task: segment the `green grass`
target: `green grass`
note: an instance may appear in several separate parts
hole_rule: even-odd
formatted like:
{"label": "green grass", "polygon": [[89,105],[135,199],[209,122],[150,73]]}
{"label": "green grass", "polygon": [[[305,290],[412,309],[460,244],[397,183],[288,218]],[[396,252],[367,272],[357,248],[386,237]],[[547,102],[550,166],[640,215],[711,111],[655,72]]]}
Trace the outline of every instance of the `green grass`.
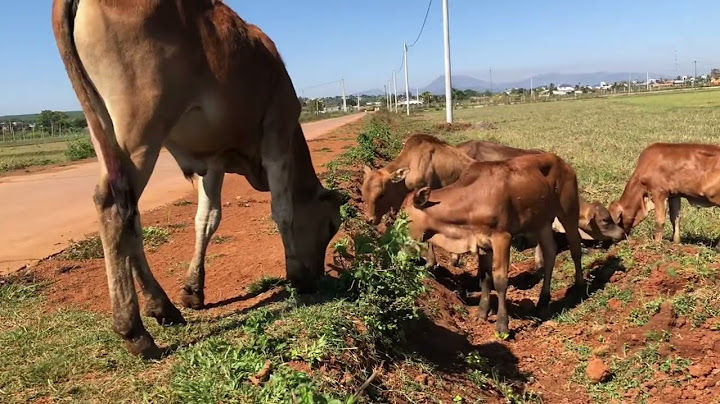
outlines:
{"label": "green grass", "polygon": [[0,143],[0,172],[12,171],[37,166],[64,163],[71,161],[79,160],[92,157],[95,155],[89,140],[86,136],[67,136],[59,138],[32,139],[21,141]]}
{"label": "green grass", "polygon": [[[111,329],[111,316],[45,306],[45,284],[24,278],[0,279],[0,391],[4,402],[24,402],[46,398],[50,401],[101,402],[294,402],[347,402],[381,362],[395,378],[379,377],[360,397],[363,402],[380,402],[391,396],[395,402],[437,402],[434,392],[441,388],[468,403],[476,397],[442,379],[443,370],[406,349],[406,340],[415,337],[406,327],[423,317],[414,301],[423,291],[417,281],[421,278],[401,233],[384,239],[362,227],[354,207],[346,203],[342,209],[343,220],[361,228],[332,246],[348,274],[337,279],[324,279],[318,294],[300,297],[279,278],[261,278],[246,287],[247,296],[257,296],[275,287],[283,300],[236,312],[211,313],[185,311],[188,326],[163,328],[144,317],[145,324],[161,346],[173,347],[171,356],[158,362],[141,361],[129,356]],[[693,141],[714,143],[720,128],[720,91],[526,104],[456,110],[456,122],[471,124],[460,129],[445,128],[443,111],[418,114],[409,120],[399,116],[389,132],[380,116],[364,129],[359,146],[347,149],[342,157],[328,166],[329,174],[322,177],[327,184],[341,189],[351,179],[345,169],[397,154],[401,137],[421,130],[455,142],[472,139],[489,139],[524,148],[540,148],[557,153],[576,168],[583,196],[606,203],[618,197],[634,166],[638,154],[647,144],[657,141]],[[646,325],[664,302],[670,303],[676,316],[684,318],[695,328],[720,315],[720,296],[717,292],[717,253],[701,246],[691,253],[668,244],[657,246],[648,241],[653,226],[650,218],[632,236],[639,244],[621,243],[612,251],[626,271],[627,283],[608,283],[583,302],[558,314],[550,338],[557,338],[575,369],[568,383],[571,389],[584,389],[594,402],[629,401],[640,402],[647,397],[640,386],[658,372],[672,376],[677,383],[685,381],[690,360],[673,354],[663,356],[659,348],[670,341],[668,332],[643,329],[644,345],[604,357],[615,376],[607,383],[591,384],[584,373],[597,341],[607,344],[629,328]],[[491,360],[470,352],[449,381],[461,380],[510,402],[539,402],[545,399],[525,390],[524,383],[504,379]],[[683,204],[681,225],[682,237],[720,238],[719,209],[695,209]],[[686,289],[660,296],[647,296],[636,286],[658,268],[689,283]],[[72,259],[102,258],[102,250],[97,237],[73,244],[65,253]],[[558,256],[558,281],[553,283],[553,290],[569,285],[573,270],[566,252]],[[143,233],[147,248],[156,248],[171,238],[170,229],[149,227]],[[592,334],[593,326],[603,325],[607,316],[614,332],[603,337]],[[431,376],[436,384],[433,388],[413,380],[419,372]],[[258,222],[262,232],[276,232],[270,218],[262,217]],[[605,251],[584,255],[585,270],[592,261],[605,259]],[[611,298],[620,301],[620,313],[606,309]],[[532,253],[513,252],[513,260],[531,258]],[[452,311],[465,316],[466,307],[457,306]],[[230,240],[217,235],[212,243],[224,243]],[[636,397],[625,398],[628,391],[640,391]]]}

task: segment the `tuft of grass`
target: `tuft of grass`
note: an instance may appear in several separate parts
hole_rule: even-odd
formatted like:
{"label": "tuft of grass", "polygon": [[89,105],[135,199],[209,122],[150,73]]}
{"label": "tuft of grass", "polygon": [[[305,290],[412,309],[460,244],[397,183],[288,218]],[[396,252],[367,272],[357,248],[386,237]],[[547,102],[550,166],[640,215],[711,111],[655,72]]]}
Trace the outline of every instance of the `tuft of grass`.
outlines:
{"label": "tuft of grass", "polygon": [[256,296],[275,287],[283,285],[287,283],[285,279],[269,276],[264,276],[259,279],[253,282],[247,286],[247,296],[252,297]]}
{"label": "tuft of grass", "polygon": [[234,238],[230,236],[216,236],[212,238],[212,243],[217,244],[223,244],[228,242],[232,240]]}
{"label": "tuft of grass", "polygon": [[[61,259],[72,260],[85,261],[93,259],[99,259],[104,257],[103,247],[99,235],[92,237],[88,237],[79,241],[71,241],[70,244],[60,255]],[[170,236],[169,230],[159,227],[148,226],[143,228],[143,243],[145,247],[152,251],[164,244],[169,240]]]}
{"label": "tuft of grass", "polygon": [[641,306],[632,310],[628,316],[627,321],[631,324],[635,326],[642,326],[648,323],[651,317],[657,313],[658,313],[662,304],[666,300],[661,297],[645,303]]}
{"label": "tuft of grass", "polygon": [[71,241],[70,244],[63,252],[60,256],[64,259],[69,260],[75,260],[84,261],[92,259],[99,259],[104,257],[103,247],[99,236],[87,237],[83,240],[77,241]]}
{"label": "tuft of grass", "polygon": [[155,249],[164,244],[167,243],[170,237],[170,233],[167,229],[159,227],[150,226],[144,227],[142,231],[143,235],[143,242],[144,246],[151,249]]}
{"label": "tuft of grass", "polygon": [[173,203],[173,206],[179,207],[192,205],[193,203],[193,202],[186,200],[180,200]]}

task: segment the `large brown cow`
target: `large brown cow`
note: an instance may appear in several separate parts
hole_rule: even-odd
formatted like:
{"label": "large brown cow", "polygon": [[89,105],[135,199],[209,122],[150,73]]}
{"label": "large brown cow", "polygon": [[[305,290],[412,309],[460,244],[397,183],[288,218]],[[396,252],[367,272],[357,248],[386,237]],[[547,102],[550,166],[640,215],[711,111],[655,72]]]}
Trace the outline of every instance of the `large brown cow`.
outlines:
{"label": "large brown cow", "polygon": [[258,27],[248,24],[219,0],[53,0],[52,24],[58,49],[89,124],[93,145],[99,157],[101,172],[94,198],[98,213],[113,315],[113,329],[124,339],[129,352],[146,357],[158,357],[162,353],[142,324],[133,279],[138,281],[146,300],[145,313],[164,325],[186,322],[153,276],[144,255],[138,201],[151,175],[161,147],[166,146],[188,178],[199,174],[199,202],[195,222],[197,239],[193,258],[189,268],[182,301],[186,307],[201,308],[204,304],[204,259],[208,241],[220,223],[220,190],[225,172],[244,175],[255,189],[272,193],[271,211],[281,233],[285,252],[287,278],[302,291],[313,290],[316,280],[323,274],[325,249],[339,226],[339,196],[325,189],[317,178],[299,121],[300,107],[290,78],[273,42]]}
{"label": "large brown cow", "polygon": [[[515,148],[494,142],[480,141],[468,141],[454,147],[443,141],[432,136],[421,134],[417,134],[408,138],[401,152],[397,158],[381,169],[374,171],[366,166],[362,188],[362,196],[365,203],[365,215],[374,223],[378,223],[381,217],[391,210],[397,211],[408,193],[425,186],[435,189],[452,184],[468,166],[476,161],[499,161],[523,155],[543,153],[539,150],[528,150]],[[598,202],[588,203],[580,196],[579,226],[582,238],[603,241],[617,241],[625,237],[621,228],[615,224],[606,208]],[[431,266],[436,262],[431,244],[427,259]],[[541,254],[538,246],[536,250],[536,262],[540,263]],[[557,231],[565,231],[556,220],[555,225]],[[453,264],[457,263],[459,256],[453,255]]]}
{"label": "large brown cow", "polygon": [[620,199],[611,203],[609,210],[614,220],[628,233],[648,216],[648,212],[654,205],[656,226],[653,240],[659,243],[662,239],[666,213],[666,202],[669,207],[669,214],[673,230],[672,238],[675,243],[680,243],[679,219],[680,215],[681,198],[686,198],[691,205],[702,207],[720,206],[720,147],[708,144],[686,143],[654,143],[645,148],[639,156],[636,167],[625,187]]}
{"label": "large brown cow", "polygon": [[550,287],[556,252],[552,229],[552,223],[556,216],[565,228],[575,268],[575,284],[579,286],[584,283],[581,261],[581,244],[577,225],[579,206],[577,180],[573,169],[559,157],[550,153],[520,156],[510,160],[474,163],[451,185],[435,190],[424,187],[407,196],[402,207],[410,219],[409,231],[412,237],[435,244],[452,253],[486,253],[479,256],[479,276],[481,284],[480,317],[486,320],[489,309],[490,273],[494,274],[494,284],[499,300],[497,332],[508,333],[508,321],[505,296],[508,282],[508,271],[511,239],[516,235],[525,234],[537,240],[543,256],[544,280],[538,303],[540,309],[550,302]]}

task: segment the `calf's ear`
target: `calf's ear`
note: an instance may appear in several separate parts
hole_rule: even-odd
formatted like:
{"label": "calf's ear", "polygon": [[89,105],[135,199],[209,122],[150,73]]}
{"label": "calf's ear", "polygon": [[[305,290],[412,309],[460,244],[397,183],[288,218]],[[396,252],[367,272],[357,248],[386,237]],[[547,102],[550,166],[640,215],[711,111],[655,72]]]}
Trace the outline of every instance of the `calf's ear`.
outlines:
{"label": "calf's ear", "polygon": [[406,177],[409,172],[409,168],[400,168],[392,173],[390,177],[392,183],[398,183],[405,180]]}
{"label": "calf's ear", "polygon": [[419,209],[423,209],[428,204],[431,191],[429,187],[424,187],[415,191],[413,198],[413,203],[415,208]]}
{"label": "calf's ear", "polygon": [[363,171],[365,175],[371,174],[372,170],[369,166],[365,165],[363,167]]}

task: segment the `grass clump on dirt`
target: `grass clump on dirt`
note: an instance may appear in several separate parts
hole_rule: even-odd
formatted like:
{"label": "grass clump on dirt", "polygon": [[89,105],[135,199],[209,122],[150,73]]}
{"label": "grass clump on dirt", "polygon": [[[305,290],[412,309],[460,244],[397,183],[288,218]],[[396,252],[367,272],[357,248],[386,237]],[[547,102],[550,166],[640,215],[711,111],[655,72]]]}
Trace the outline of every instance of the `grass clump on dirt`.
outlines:
{"label": "grass clump on dirt", "polygon": [[[60,254],[60,257],[67,260],[87,261],[87,260],[104,258],[104,254],[101,240],[99,236],[92,236],[79,241],[71,241],[69,246]],[[169,230],[161,227],[148,226],[143,228],[143,245],[152,252],[162,245],[169,241],[171,234]]]}
{"label": "grass clump on dirt", "polygon": [[286,280],[276,277],[268,276],[264,276],[259,279],[253,282],[246,287],[248,297],[253,297],[265,292],[273,288],[282,285],[284,285],[288,282]]}

